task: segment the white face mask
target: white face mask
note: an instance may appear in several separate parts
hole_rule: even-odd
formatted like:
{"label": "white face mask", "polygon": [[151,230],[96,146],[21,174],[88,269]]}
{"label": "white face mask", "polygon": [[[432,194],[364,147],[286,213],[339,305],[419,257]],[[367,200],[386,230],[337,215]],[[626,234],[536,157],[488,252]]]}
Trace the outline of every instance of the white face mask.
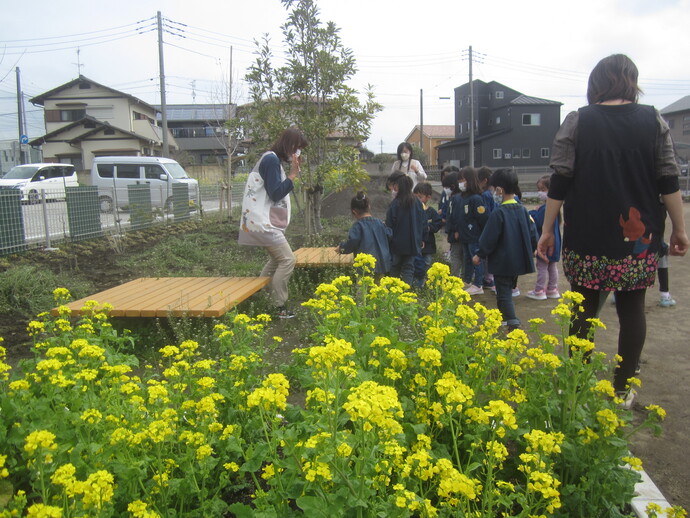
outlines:
{"label": "white face mask", "polygon": [[546,191],[538,191],[537,194],[539,201],[544,202],[547,200],[548,194]]}
{"label": "white face mask", "polygon": [[500,194],[496,192],[494,192],[493,195],[494,202],[497,204],[502,204],[503,202],[503,195],[502,193]]}
{"label": "white face mask", "polygon": [[402,161],[407,161],[410,157],[410,153],[406,152],[402,152],[401,155]]}
{"label": "white face mask", "polygon": [[461,192],[465,192],[466,190],[466,183],[464,180],[463,182],[459,182],[458,185],[459,189]]}
{"label": "white face mask", "polygon": [[301,149],[297,149],[294,153],[295,157],[299,158],[301,154]]}

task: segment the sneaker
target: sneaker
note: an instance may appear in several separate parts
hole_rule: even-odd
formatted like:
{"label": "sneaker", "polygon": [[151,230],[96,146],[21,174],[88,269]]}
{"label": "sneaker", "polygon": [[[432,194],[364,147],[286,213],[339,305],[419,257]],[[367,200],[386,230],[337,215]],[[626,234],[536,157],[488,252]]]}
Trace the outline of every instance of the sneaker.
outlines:
{"label": "sneaker", "polygon": [[513,289],[512,290],[512,296],[514,297],[518,297],[522,294],[521,293],[519,289],[520,288],[515,288]]}
{"label": "sneaker", "polygon": [[641,373],[641,364],[639,360],[636,365],[635,371],[635,375],[637,375]]}
{"label": "sneaker", "polygon": [[623,401],[618,405],[624,410],[628,410],[632,409],[636,395],[636,391],[631,388],[626,391],[616,392],[616,397]]}
{"label": "sneaker", "polygon": [[671,307],[676,305],[676,301],[674,299],[669,296],[670,297],[661,297],[660,299],[659,306],[662,307]]}
{"label": "sneaker", "polygon": [[559,299],[561,296],[558,290],[558,289],[549,290],[547,289],[545,293],[546,293],[546,297],[550,299]]}
{"label": "sneaker", "polygon": [[535,300],[546,300],[547,296],[544,290],[530,290],[526,295],[527,298]]}
{"label": "sneaker", "polygon": [[466,291],[470,296],[475,295],[480,295],[484,294],[484,291],[482,287],[478,287],[474,285],[470,285],[466,290]]}
{"label": "sneaker", "polygon": [[280,319],[290,319],[295,317],[295,314],[284,306],[276,308],[276,316]]}

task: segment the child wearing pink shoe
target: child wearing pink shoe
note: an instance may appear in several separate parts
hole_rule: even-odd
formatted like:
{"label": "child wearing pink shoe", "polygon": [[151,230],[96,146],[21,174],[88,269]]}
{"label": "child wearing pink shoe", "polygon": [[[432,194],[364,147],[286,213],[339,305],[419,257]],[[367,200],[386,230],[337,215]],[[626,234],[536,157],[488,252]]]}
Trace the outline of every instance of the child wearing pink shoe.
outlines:
{"label": "child wearing pink shoe", "polygon": [[[554,230],[555,242],[552,254],[548,256],[548,262],[537,256],[536,261],[537,278],[534,290],[528,292],[526,296],[531,299],[536,300],[545,300],[548,298],[559,299],[560,295],[558,288],[558,266],[557,264],[560,259],[561,240],[560,229],[560,215],[554,223]],[[539,237],[541,236],[546,206],[546,200],[549,187],[551,175],[543,175],[537,182],[537,194],[542,205],[535,210],[529,211],[535,223]]]}

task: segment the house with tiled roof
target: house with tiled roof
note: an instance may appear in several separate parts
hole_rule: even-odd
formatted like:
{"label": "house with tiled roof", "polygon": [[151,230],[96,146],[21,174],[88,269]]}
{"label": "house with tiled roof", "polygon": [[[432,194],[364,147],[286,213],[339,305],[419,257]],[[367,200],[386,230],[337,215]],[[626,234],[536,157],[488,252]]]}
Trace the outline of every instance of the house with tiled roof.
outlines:
{"label": "house with tiled roof", "polygon": [[[553,139],[560,125],[560,102],[526,95],[495,81],[486,82],[474,79],[472,86],[473,94],[470,98],[470,82],[455,89],[455,135],[453,140],[438,146],[439,165],[450,164],[461,167],[470,164],[470,124],[474,124],[474,165],[478,167],[484,165],[494,168],[503,167],[548,167]],[[474,120],[470,121],[471,106],[474,102]]]}
{"label": "house with tiled roof", "polygon": [[[32,146],[42,148],[44,162],[73,163],[78,171],[89,170],[94,156],[160,156],[162,152],[162,128],[156,124],[157,109],[132,95],[113,89],[81,75],[75,79],[31,99],[31,103],[44,108],[46,134],[28,143]],[[174,139],[169,133],[168,140],[171,151],[178,148]]]}
{"label": "house with tiled roof", "polygon": [[678,100],[666,107],[660,110],[661,115],[668,123],[675,146],[677,155],[682,161],[687,163],[690,158],[690,94]]}
{"label": "house with tiled roof", "polygon": [[453,125],[415,125],[412,131],[405,137],[405,142],[418,146],[420,145],[420,133],[421,135],[421,149],[427,158],[428,164],[423,165],[435,165],[439,164],[437,147],[454,139],[455,135]]}

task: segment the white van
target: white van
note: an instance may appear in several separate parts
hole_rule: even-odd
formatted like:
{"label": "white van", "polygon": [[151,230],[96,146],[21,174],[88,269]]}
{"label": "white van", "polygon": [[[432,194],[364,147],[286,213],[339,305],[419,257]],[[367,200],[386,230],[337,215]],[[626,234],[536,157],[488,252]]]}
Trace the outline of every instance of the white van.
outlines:
{"label": "white van", "polygon": [[66,187],[78,187],[77,175],[74,165],[55,163],[37,163],[15,166],[0,179],[0,187],[17,189],[21,191],[21,199],[30,203],[36,203],[40,201],[42,195],[41,191],[45,191],[45,199],[65,199],[66,193]]}
{"label": "white van", "polygon": [[164,207],[168,212],[172,210],[173,183],[188,184],[190,201],[196,203],[198,195],[198,184],[197,180],[190,178],[183,168],[174,160],[160,157],[135,157],[118,156],[114,157],[94,157],[91,173],[91,183],[98,187],[101,212],[111,212],[115,206],[124,207],[129,205],[128,194],[128,185],[149,184],[151,193],[151,202],[153,207]]}

